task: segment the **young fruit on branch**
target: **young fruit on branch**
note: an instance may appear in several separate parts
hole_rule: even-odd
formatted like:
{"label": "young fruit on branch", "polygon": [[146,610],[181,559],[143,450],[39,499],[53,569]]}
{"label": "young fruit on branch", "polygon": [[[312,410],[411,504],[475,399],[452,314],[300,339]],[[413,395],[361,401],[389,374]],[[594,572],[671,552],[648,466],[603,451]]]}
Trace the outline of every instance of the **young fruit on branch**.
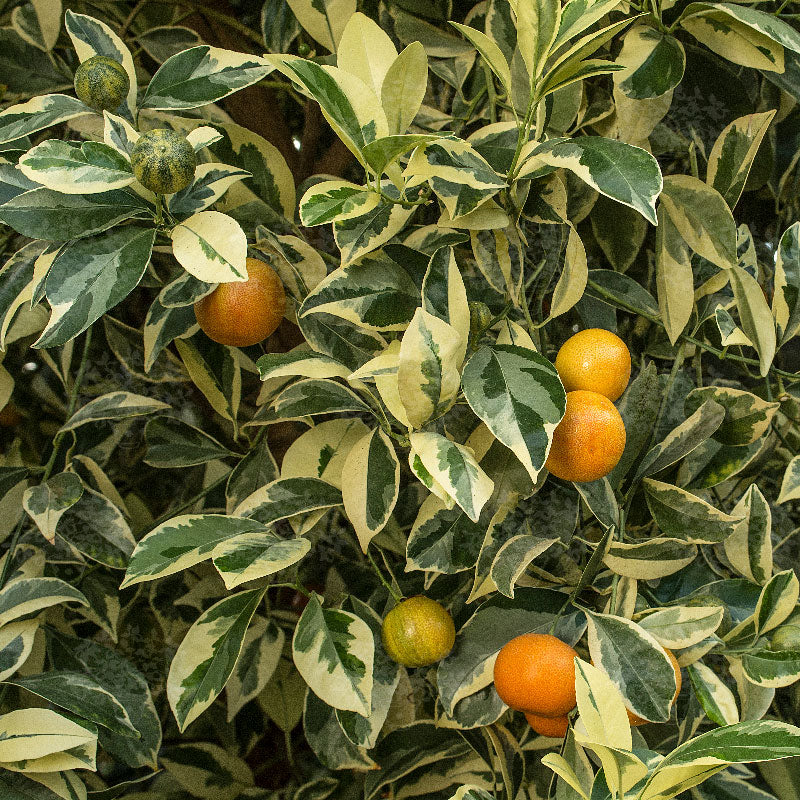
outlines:
{"label": "young fruit on branch", "polygon": [[144,187],[157,194],[171,194],[179,191],[189,185],[194,178],[197,162],[195,151],[190,142],[183,135],[168,129],[153,129],[141,135],[131,153],[131,161],[135,177]]}
{"label": "young fruit on branch", "polygon": [[388,613],[383,622],[382,629],[382,639],[385,650],[394,661],[408,667],[417,667],[428,666],[439,661],[448,655],[452,649],[455,641],[455,629],[452,617],[446,609],[437,602],[424,596],[416,596],[401,602]]}
{"label": "young fruit on branch", "polygon": [[76,71],[74,79],[74,85],[77,97],[86,105],[98,111],[108,110],[115,111],[125,99],[130,88],[130,79],[127,72],[121,64],[110,57],[99,55],[95,55],[82,62]]}
{"label": "young fruit on branch", "polygon": [[275,331],[283,317],[286,307],[286,298],[283,286],[276,272],[267,264],[255,258],[247,258],[246,265],[249,278],[245,281],[220,284],[213,292],[195,303],[195,315],[202,330],[213,340],[224,345],[244,347],[259,343]]}

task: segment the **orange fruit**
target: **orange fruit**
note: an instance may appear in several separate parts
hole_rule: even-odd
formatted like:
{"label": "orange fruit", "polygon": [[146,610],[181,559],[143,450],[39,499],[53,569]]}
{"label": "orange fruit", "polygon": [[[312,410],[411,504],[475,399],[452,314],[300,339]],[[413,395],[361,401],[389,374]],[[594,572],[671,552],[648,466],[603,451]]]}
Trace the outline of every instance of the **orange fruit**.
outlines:
{"label": "orange fruit", "polygon": [[[674,705],[681,690],[682,680],[680,667],[673,653],[669,649],[665,648],[664,649],[669,658],[676,676],[676,690],[671,703]],[[648,723],[649,721],[640,717],[626,709],[629,721],[632,726],[639,726]]]}
{"label": "orange fruit", "polygon": [[402,601],[387,614],[382,625],[382,639],[384,648],[393,661],[408,667],[417,667],[428,666],[439,661],[449,654],[455,642],[455,627],[451,615],[441,604],[427,597],[419,595]]}
{"label": "orange fruit", "polygon": [[512,708],[538,716],[554,718],[565,715],[576,706],[574,657],[578,654],[568,645],[553,635],[529,633],[510,640],[499,652],[494,667],[494,682],[495,688],[503,702]]}
{"label": "orange fruit", "polygon": [[603,329],[593,328],[578,332],[567,340],[560,349],[555,360],[555,366],[566,391],[585,390],[597,392],[614,402],[621,396],[628,384],[631,372],[631,357],[627,346],[616,334]]}
{"label": "orange fruit", "polygon": [[569,722],[567,715],[556,717],[546,717],[525,713],[525,717],[533,730],[540,735],[552,738],[563,738],[566,734]]}
{"label": "orange fruit", "polygon": [[605,476],[616,466],[624,451],[626,439],[624,422],[612,402],[604,396],[593,391],[577,390],[566,394],[566,411],[564,417],[554,431],[552,444],[545,466],[555,476],[564,480],[576,482],[590,482]]}
{"label": "orange fruit", "polygon": [[247,258],[248,279],[243,282],[222,283],[212,292],[195,303],[194,307],[197,320],[201,328],[209,338],[223,345],[244,347],[259,343],[275,331],[282,319],[286,308],[286,298],[283,286],[276,272],[264,262],[253,258]]}

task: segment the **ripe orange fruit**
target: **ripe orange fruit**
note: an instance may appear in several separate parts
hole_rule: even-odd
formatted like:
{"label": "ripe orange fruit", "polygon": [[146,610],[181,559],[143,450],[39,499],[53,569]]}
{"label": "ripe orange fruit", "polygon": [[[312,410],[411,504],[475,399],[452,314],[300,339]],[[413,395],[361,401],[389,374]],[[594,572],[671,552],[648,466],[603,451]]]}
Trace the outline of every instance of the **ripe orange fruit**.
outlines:
{"label": "ripe orange fruit", "polygon": [[[671,661],[676,678],[676,690],[672,700],[673,706],[676,701],[681,689],[682,681],[680,667],[673,653],[668,648],[663,648]],[[642,718],[626,709],[629,721],[632,726],[639,726],[647,723],[649,721]]]}
{"label": "ripe orange fruit", "polygon": [[576,706],[574,657],[578,654],[568,645],[553,635],[532,633],[519,636],[509,641],[499,652],[494,667],[494,682],[495,688],[503,702],[512,708],[538,716],[554,718],[565,715]]}
{"label": "ripe orange fruit", "polygon": [[628,384],[631,372],[631,355],[625,343],[615,334],[603,329],[594,328],[580,331],[568,339],[559,350],[554,363],[566,391],[585,390],[593,391],[603,395],[613,402],[621,396]]}
{"label": "ripe orange fruit", "polygon": [[566,411],[564,417],[554,431],[552,444],[545,466],[555,476],[564,480],[578,482],[590,482],[605,476],[616,466],[624,451],[626,439],[624,422],[612,402],[604,396],[593,391],[577,390],[566,394]]}
{"label": "ripe orange fruit", "polygon": [[525,717],[533,730],[540,735],[552,738],[562,738],[566,735],[569,721],[567,715],[556,717],[546,717],[525,713]]}
{"label": "ripe orange fruit", "polygon": [[436,601],[424,596],[416,596],[401,602],[388,613],[382,624],[382,635],[383,645],[388,655],[396,662],[408,667],[418,667],[427,666],[439,661],[449,654],[455,642],[455,628],[452,617],[446,609]]}
{"label": "ripe orange fruit", "polygon": [[201,328],[212,340],[225,345],[243,347],[259,343],[276,330],[286,310],[286,298],[283,286],[276,272],[264,262],[253,258],[247,258],[248,281],[220,284],[213,292],[196,302],[194,307],[197,320]]}

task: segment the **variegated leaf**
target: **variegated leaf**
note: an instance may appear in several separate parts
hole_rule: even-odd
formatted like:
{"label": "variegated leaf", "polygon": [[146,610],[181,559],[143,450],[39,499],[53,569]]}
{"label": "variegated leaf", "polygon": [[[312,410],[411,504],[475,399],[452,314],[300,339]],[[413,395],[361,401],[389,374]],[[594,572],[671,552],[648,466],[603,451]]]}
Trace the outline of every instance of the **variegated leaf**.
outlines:
{"label": "variegated leaf", "polygon": [[273,380],[277,378],[296,377],[306,377],[316,379],[339,378],[348,378],[352,372],[344,365],[332,358],[309,350],[295,350],[285,353],[268,353],[259,358],[257,365],[262,381]]}
{"label": "variegated leaf", "polygon": [[462,341],[462,347],[454,358],[458,365],[463,361],[469,339],[470,323],[470,314],[464,282],[455,257],[452,246],[439,249],[432,255],[422,283],[422,306],[425,311],[443,320],[457,331]]}
{"label": "variegated leaf", "polygon": [[391,39],[378,24],[364,14],[357,12],[350,16],[344,29],[337,50],[337,63],[338,67],[358,77],[373,89],[378,97],[387,72],[397,56],[397,52]]}
{"label": "variegated leaf", "polygon": [[778,248],[775,266],[774,289],[772,304],[772,311],[777,327],[778,346],[783,345],[795,336],[800,329],[800,222],[796,222],[782,234]]}
{"label": "variegated leaf", "polygon": [[246,582],[267,576],[286,568],[300,561],[310,551],[311,543],[306,539],[284,539],[272,533],[261,531],[234,536],[216,545],[211,554],[214,565],[221,576],[228,591]]}
{"label": "variegated leaf", "polygon": [[90,604],[82,592],[58,578],[52,577],[16,578],[0,590],[0,625],[4,625],[12,621],[58,604],[68,602],[81,604],[88,607]]}
{"label": "variegated leaf", "polygon": [[471,408],[501,442],[511,449],[535,481],[545,462],[554,430],[563,417],[566,406],[566,397],[560,380],[552,364],[537,353],[526,348],[508,345],[481,348],[465,365],[462,379],[464,394]]}
{"label": "variegated leaf", "polygon": [[774,110],[739,117],[726,126],[715,142],[709,155],[706,182],[722,195],[731,209],[735,207],[744,189],[754,160],[764,137],[775,114]]}
{"label": "variegated leaf", "polygon": [[653,636],[636,623],[618,616],[589,613],[588,642],[593,663],[607,673],[614,684],[623,695],[629,708],[641,718],[657,721],[664,721],[668,719],[673,698],[677,688],[675,674],[671,663],[664,650]]}
{"label": "variegated leaf", "polygon": [[356,0],[320,0],[316,2],[312,0],[287,0],[289,6],[303,28],[309,35],[332,53],[336,52],[348,21],[356,10]]}
{"label": "variegated leaf", "polygon": [[690,248],[681,235],[666,206],[660,204],[658,208],[655,250],[656,282],[659,308],[670,343],[674,345],[685,328],[694,308],[694,290]]}
{"label": "variegated leaf", "polygon": [[200,211],[174,227],[171,234],[174,257],[192,276],[209,283],[220,283],[247,280],[246,260],[247,254],[247,241],[245,233],[237,222],[231,217],[216,211]]}
{"label": "variegated leaf", "polygon": [[90,114],[94,111],[74,97],[61,94],[48,94],[35,97],[25,102],[11,106],[0,113],[0,144],[4,144],[84,114]]}
{"label": "variegated leaf", "polygon": [[788,569],[775,575],[763,586],[754,615],[755,626],[757,634],[763,634],[775,628],[783,622],[794,610],[800,594],[800,583],[793,570]]}
{"label": "variegated leaf", "polygon": [[459,330],[419,307],[402,338],[398,366],[398,390],[407,417],[412,426],[418,428],[425,424],[429,419],[441,416],[453,403],[460,386],[458,354],[463,351],[463,343]]}
{"label": "variegated leaf", "polygon": [[309,227],[334,222],[342,222],[362,216],[377,207],[380,202],[380,195],[375,191],[351,182],[342,180],[331,180],[313,184],[305,193],[299,203],[300,218],[304,226]]}
{"label": "variegated leaf", "polygon": [[214,604],[198,618],[182,641],[171,664],[166,686],[167,696],[180,730],[184,730],[195,719],[207,709],[221,692],[234,669],[243,645],[246,632],[253,615],[265,592],[265,588],[243,592],[227,597]]}
{"label": "variegated leaf", "polygon": [[616,574],[634,579],[651,580],[673,574],[692,563],[697,555],[697,546],[681,539],[655,537],[643,542],[632,543],[614,542],[604,557],[604,563]]}
{"label": "variegated leaf", "polygon": [[190,109],[216,102],[234,92],[258,82],[271,72],[273,67],[263,58],[205,45],[200,45],[180,52],[166,60],[152,78],[141,101],[141,107],[149,109],[178,110]]}
{"label": "variegated leaf", "polygon": [[134,179],[130,161],[105,143],[88,141],[78,145],[51,138],[32,148],[20,158],[19,168],[27,178],[52,190],[68,194],[90,194],[120,189],[132,183]]}
{"label": "variegated leaf", "polygon": [[739,714],[734,695],[717,674],[700,661],[699,661],[691,665],[687,669],[695,694],[707,716],[718,725],[731,725],[739,722]]}
{"label": "variegated leaf", "polygon": [[700,498],[681,488],[648,478],[644,480],[645,495],[648,506],[659,528],[667,535],[693,543],[717,543],[723,541],[732,534],[741,517],[730,515],[715,508]]}
{"label": "variegated leaf", "polygon": [[58,252],[47,276],[46,291],[52,310],[50,321],[34,346],[44,348],[63,344],[76,336],[127,296],[139,282],[149,262],[156,230],[127,225],[95,236],[70,242]]}
{"label": "variegated leaf", "polygon": [[382,429],[376,427],[352,446],[344,464],[342,474],[342,496],[346,515],[354,527],[362,549],[365,553],[371,540],[388,522],[398,498],[400,482],[400,465],[392,441]]}
{"label": "variegated leaf", "polygon": [[749,652],[742,655],[742,666],[747,680],[760,687],[770,689],[779,688],[791,685],[800,680],[800,652],[793,650],[774,651],[770,650],[761,650],[753,652]]}
{"label": "variegated leaf", "polygon": [[4,624],[0,629],[0,680],[5,680],[15,673],[27,660],[33,650],[35,638],[41,624],[37,617]]}
{"label": "variegated leaf", "polygon": [[471,212],[506,186],[504,178],[495,172],[484,158],[468,143],[453,137],[439,140],[418,148],[412,156],[405,171],[407,177],[427,180],[446,208],[451,220],[455,220]]}
{"label": "variegated leaf", "polygon": [[500,593],[513,599],[517,581],[534,559],[560,540],[527,534],[520,534],[509,539],[500,547],[491,566],[490,575],[491,579]]}
{"label": "variegated leaf", "polygon": [[249,172],[238,168],[218,163],[206,163],[198,165],[194,179],[190,185],[169,197],[168,208],[171,214],[180,219],[187,218],[196,213],[207,209],[219,200],[226,191],[235,183],[251,176]]}
{"label": "variegated leaf", "polygon": [[126,120],[108,111],[103,111],[104,125],[103,136],[105,144],[112,148],[124,158],[128,160],[135,144],[141,134]]}
{"label": "variegated leaf", "polygon": [[[341,492],[335,487],[318,478],[308,477],[279,478],[258,489],[252,494],[240,502],[234,510],[235,515],[260,522],[264,525],[270,525],[278,520],[320,509],[325,509],[342,504]],[[256,532],[255,528],[251,531],[243,531],[243,533]]]}
{"label": "variegated leaf", "polygon": [[478,267],[489,284],[500,293],[507,294],[512,301],[519,304],[522,287],[524,255],[524,248],[516,230],[512,228],[501,230],[473,231],[471,235],[472,250]]}
{"label": "variegated leaf", "polygon": [[730,271],[730,281],[735,297],[743,332],[753,344],[759,356],[760,373],[762,377],[766,376],[776,351],[776,335],[775,322],[760,285],[752,275],[740,266],[733,266]]}
{"label": "variegated leaf", "polygon": [[44,537],[52,544],[55,539],[56,528],[59,520],[65,512],[81,498],[84,490],[83,483],[75,473],[69,472],[64,472],[54,476],[44,483],[26,490],[23,499],[23,507],[36,524]]}
{"label": "variegated leaf", "polygon": [[420,41],[412,41],[397,57],[389,68],[383,80],[380,93],[381,104],[386,115],[389,134],[404,134],[420,110],[427,87],[428,79],[428,61],[425,49]]}
{"label": "variegated leaf", "polygon": [[200,429],[190,425],[177,418],[161,416],[148,422],[145,428],[145,438],[147,445],[147,451],[144,458],[145,463],[157,468],[183,468],[208,462],[233,455],[229,449]]}
{"label": "variegated leaf", "polygon": [[369,716],[373,687],[373,670],[375,646],[372,631],[363,619],[347,611],[323,608],[316,594],[312,594],[295,630],[292,645],[293,658],[298,670],[313,692],[323,701],[334,708]]}
{"label": "variegated leaf", "polygon": [[418,433],[411,433],[410,441],[413,455],[418,457],[429,474],[464,511],[471,520],[477,522],[481,510],[493,492],[494,483],[479,466],[472,452],[466,447],[435,433]]}
{"label": "variegated leaf", "polygon": [[713,433],[713,438],[728,446],[740,446],[752,444],[760,439],[768,430],[780,405],[776,402],[767,402],[753,393],[730,387],[718,386],[710,386],[691,390],[685,401],[685,409],[689,414],[711,399],[725,409],[725,417],[717,430]]}
{"label": "variegated leaf", "polygon": [[258,521],[240,517],[209,514],[181,515],[159,525],[140,540],[131,556],[125,578],[121,584],[122,588],[179,572],[209,558],[216,546],[227,539],[247,533],[265,533],[268,529]]}
{"label": "variegated leaf", "polygon": [[168,409],[169,405],[159,400],[125,391],[117,391],[100,396],[85,404],[66,421],[60,430],[65,431],[73,430],[85,424],[101,421],[117,420],[147,415]]}
{"label": "variegated leaf", "polygon": [[746,578],[760,584],[766,583],[772,575],[773,561],[771,532],[772,528],[772,517],[770,505],[757,486],[753,483],[739,501],[732,511],[732,515],[742,515],[743,519],[735,528],[733,534],[723,542],[725,554],[733,568]]}
{"label": "variegated leaf", "polygon": [[675,88],[683,78],[686,62],[686,57],[682,44],[672,36],[647,25],[636,25],[625,34],[622,50],[616,61],[626,68],[614,76],[615,83],[626,96],[636,100],[640,100],[659,97]]}
{"label": "variegated leaf", "polygon": [[638,625],[652,635],[663,647],[671,649],[684,649],[699,643],[715,632],[722,622],[725,609],[721,606],[673,606],[656,610],[643,616],[637,616]]}
{"label": "variegated leaf", "polygon": [[347,412],[369,412],[370,408],[350,389],[332,380],[322,379],[306,379],[294,383],[280,393],[272,403],[276,413],[286,418],[313,416],[323,414]]}
{"label": "variegated leaf", "polygon": [[794,500],[800,497],[800,456],[794,456],[785,469],[777,502],[782,503]]}
{"label": "variegated leaf", "polygon": [[241,653],[226,685],[227,715],[229,724],[244,706],[259,695],[275,672],[281,657],[285,640],[285,633],[273,620],[268,621],[262,617],[256,615],[245,636]]}

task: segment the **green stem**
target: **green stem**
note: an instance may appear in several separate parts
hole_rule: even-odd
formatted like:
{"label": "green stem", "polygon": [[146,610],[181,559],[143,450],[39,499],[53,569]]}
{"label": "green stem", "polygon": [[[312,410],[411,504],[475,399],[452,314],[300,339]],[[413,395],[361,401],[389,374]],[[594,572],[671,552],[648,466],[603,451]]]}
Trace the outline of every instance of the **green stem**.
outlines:
{"label": "green stem", "polygon": [[483,71],[488,93],[488,99],[490,122],[493,123],[497,122],[496,97],[496,92],[493,75],[487,63],[484,60],[483,65]]}
{"label": "green stem", "polygon": [[403,598],[385,578],[382,573],[368,548],[366,554],[369,561],[380,581],[397,603],[401,602]]}

